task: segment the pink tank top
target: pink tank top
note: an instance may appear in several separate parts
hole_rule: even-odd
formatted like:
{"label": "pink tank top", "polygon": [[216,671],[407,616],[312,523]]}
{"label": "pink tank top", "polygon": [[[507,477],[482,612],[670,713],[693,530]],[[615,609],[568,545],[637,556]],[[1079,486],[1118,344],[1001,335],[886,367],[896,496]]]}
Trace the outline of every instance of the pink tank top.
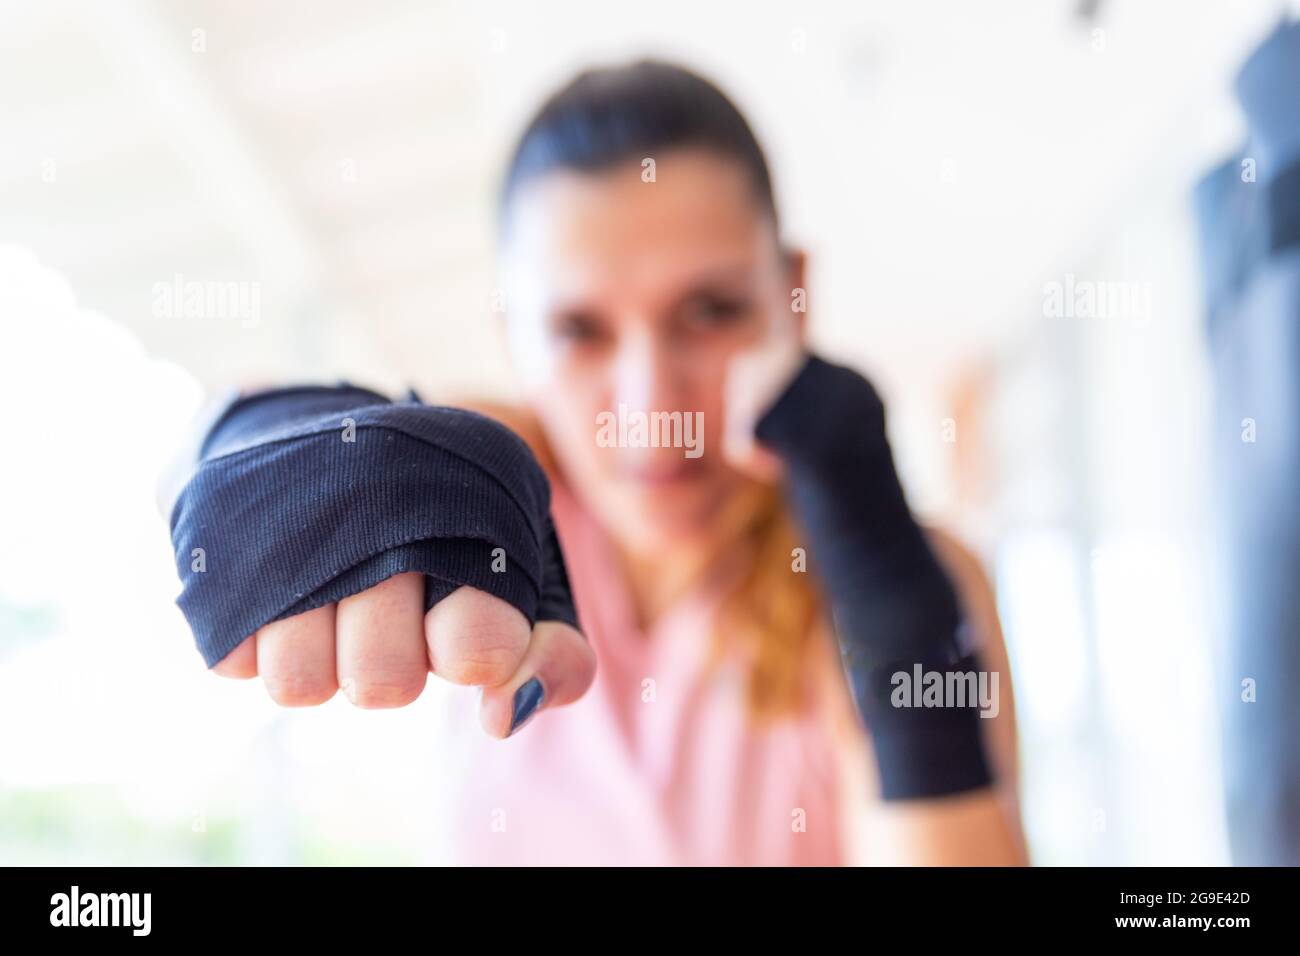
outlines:
{"label": "pink tank top", "polygon": [[811,703],[806,711],[756,727],[746,713],[746,674],[730,663],[709,672],[706,666],[713,641],[711,619],[719,594],[695,594],[677,604],[646,632],[636,627],[631,601],[605,533],[564,488],[556,482],[553,509],[584,629],[599,659],[596,680],[584,698],[572,705],[544,711],[516,736],[502,742],[487,738],[470,718],[456,738],[464,759],[451,810],[452,860],[470,864],[609,865],[839,865],[845,858],[835,747],[829,723]]}

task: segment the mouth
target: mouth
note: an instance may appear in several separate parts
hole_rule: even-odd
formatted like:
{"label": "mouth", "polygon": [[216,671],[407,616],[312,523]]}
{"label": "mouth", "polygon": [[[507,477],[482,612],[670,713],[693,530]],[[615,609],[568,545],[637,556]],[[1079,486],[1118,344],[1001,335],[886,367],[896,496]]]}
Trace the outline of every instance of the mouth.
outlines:
{"label": "mouth", "polygon": [[685,486],[703,478],[703,470],[697,467],[692,467],[692,462],[682,459],[676,461],[668,460],[645,463],[627,464],[620,469],[621,476],[629,482],[650,489],[668,489]]}

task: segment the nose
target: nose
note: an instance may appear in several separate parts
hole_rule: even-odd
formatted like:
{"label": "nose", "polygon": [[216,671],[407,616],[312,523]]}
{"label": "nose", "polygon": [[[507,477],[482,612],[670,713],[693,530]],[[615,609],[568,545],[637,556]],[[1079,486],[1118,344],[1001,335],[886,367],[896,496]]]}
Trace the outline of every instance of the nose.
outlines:
{"label": "nose", "polygon": [[683,354],[662,336],[650,331],[639,331],[621,341],[613,369],[612,397],[616,405],[623,404],[633,411],[685,411],[687,377]]}

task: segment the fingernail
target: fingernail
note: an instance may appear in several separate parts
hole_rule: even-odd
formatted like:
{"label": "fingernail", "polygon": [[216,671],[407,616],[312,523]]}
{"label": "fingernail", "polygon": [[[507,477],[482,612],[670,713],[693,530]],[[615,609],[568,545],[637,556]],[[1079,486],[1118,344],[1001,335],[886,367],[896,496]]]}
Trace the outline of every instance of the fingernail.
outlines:
{"label": "fingernail", "polygon": [[544,700],[544,689],[538,677],[533,677],[516,690],[513,700],[513,710],[510,734],[514,733],[534,715]]}

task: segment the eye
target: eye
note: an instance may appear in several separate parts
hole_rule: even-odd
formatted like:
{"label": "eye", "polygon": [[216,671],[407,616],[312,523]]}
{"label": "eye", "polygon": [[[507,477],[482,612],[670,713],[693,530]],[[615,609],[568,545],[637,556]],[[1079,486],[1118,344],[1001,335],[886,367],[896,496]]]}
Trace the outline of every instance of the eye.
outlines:
{"label": "eye", "polygon": [[603,327],[597,318],[588,312],[574,311],[560,314],[553,323],[553,332],[557,338],[576,344],[590,343],[599,340],[603,333]]}
{"label": "eye", "polygon": [[683,312],[686,321],[695,326],[707,329],[727,326],[743,320],[747,317],[750,310],[750,302],[741,297],[712,294],[705,294],[693,298],[686,303]]}

